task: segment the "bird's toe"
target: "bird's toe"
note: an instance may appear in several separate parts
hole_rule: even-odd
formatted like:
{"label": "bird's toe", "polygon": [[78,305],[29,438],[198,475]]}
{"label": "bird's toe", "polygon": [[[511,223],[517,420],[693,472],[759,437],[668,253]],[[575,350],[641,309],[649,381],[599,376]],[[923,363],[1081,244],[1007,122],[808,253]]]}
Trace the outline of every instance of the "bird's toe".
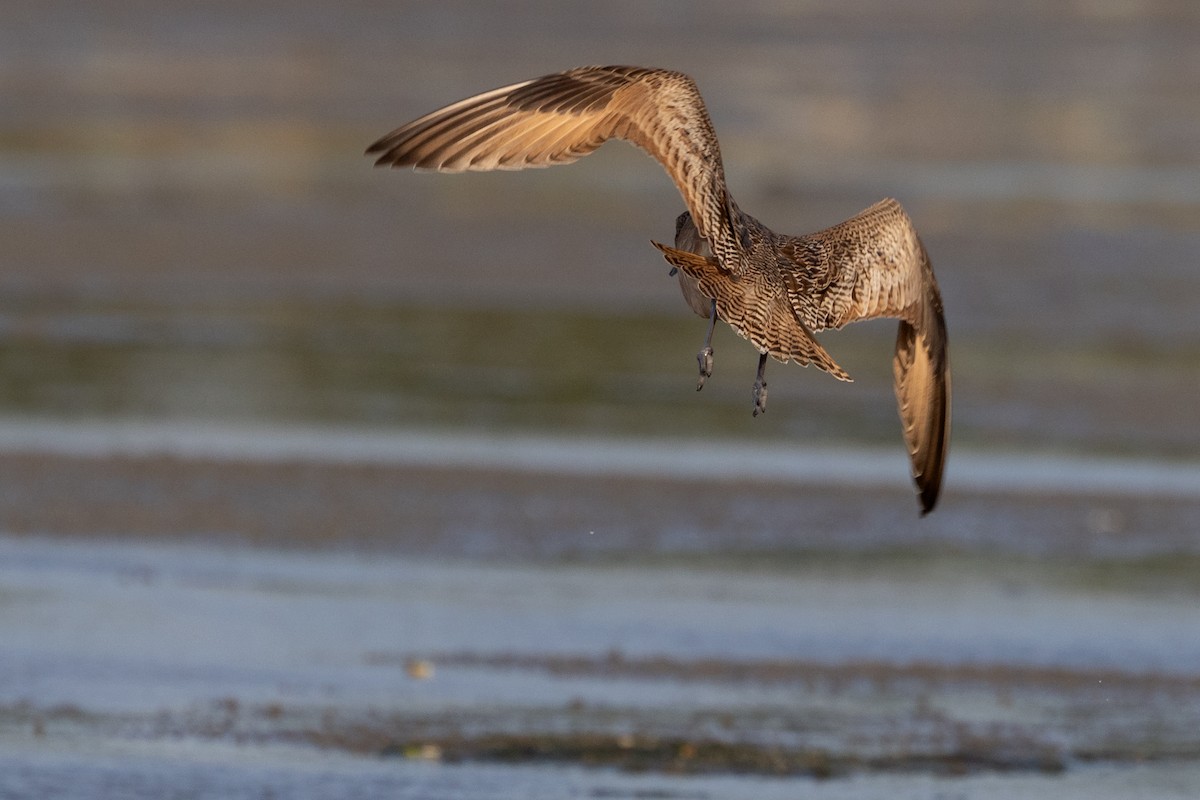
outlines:
{"label": "bird's toe", "polygon": [[757,417],[761,413],[765,414],[767,397],[767,381],[755,382],[753,393],[754,405],[753,416]]}
{"label": "bird's toe", "polygon": [[697,358],[699,369],[699,377],[697,387],[697,391],[701,390],[705,384],[706,379],[712,375],[714,360],[714,352],[711,346],[707,346],[697,353]]}

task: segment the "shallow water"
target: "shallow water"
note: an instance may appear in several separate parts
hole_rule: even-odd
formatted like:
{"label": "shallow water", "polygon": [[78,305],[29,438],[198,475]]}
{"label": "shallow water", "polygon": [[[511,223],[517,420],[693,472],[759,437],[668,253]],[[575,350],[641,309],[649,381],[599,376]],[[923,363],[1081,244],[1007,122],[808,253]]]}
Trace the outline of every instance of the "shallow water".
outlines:
{"label": "shallow water", "polygon": [[[874,753],[950,754],[972,778],[940,778],[934,786],[987,793],[995,763],[1018,776],[996,784],[1023,787],[1033,796],[1067,787],[1142,785],[1190,785],[1200,744],[1195,737],[1200,631],[1195,597],[1080,587],[973,571],[907,573],[863,565],[834,577],[803,569],[764,574],[681,566],[501,565],[173,544],[95,543],[7,537],[0,541],[0,677],[0,785],[13,797],[48,790],[58,796],[93,797],[94,786],[139,794],[172,783],[199,797],[290,791],[294,785],[343,797],[372,788],[473,797],[500,779],[505,793],[547,797],[567,782],[583,793],[741,796],[794,790],[797,784],[750,778],[641,777],[558,766],[497,769],[471,750],[473,738],[494,732],[564,741],[579,732],[703,741],[712,735],[752,747],[820,747],[847,785],[804,784],[833,796],[878,796],[930,786],[919,764],[879,769],[858,762]],[[444,765],[394,755],[431,741]],[[405,664],[420,657],[431,674],[414,674]],[[972,756],[954,755],[967,739]]]}
{"label": "shallow water", "polygon": [[757,800],[802,796],[826,799],[964,796],[984,800],[1005,800],[1014,796],[1068,800],[1107,797],[1150,796],[1167,800],[1191,798],[1200,775],[1191,765],[1153,765],[1113,768],[1087,768],[1067,776],[980,776],[956,779],[921,776],[861,776],[843,782],[727,776],[695,778],[624,774],[574,768],[494,766],[453,766],[392,760],[372,761],[279,748],[238,748],[185,742],[177,746],[143,747],[75,755],[21,753],[13,759],[0,752],[0,790],[13,797],[126,797],[257,798],[272,796],[330,799],[370,797],[453,797],[468,800],[536,800],[569,797],[638,798],[719,798]]}
{"label": "shallow water", "polygon": [[[96,459],[165,457],[278,464],[296,461],[400,467],[441,467],[601,477],[658,478],[694,481],[762,481],[824,486],[893,489],[907,485],[905,455],[896,448],[806,446],[669,439],[591,438],[572,436],[467,433],[453,430],[353,429],[334,427],[127,421],[48,421],[44,419],[0,418],[0,450]],[[955,454],[955,470],[947,479],[947,490],[1008,495],[1037,491],[1048,494],[1086,494],[1110,497],[1200,499],[1200,464],[1146,459],[1053,456],[1031,453],[967,452]]]}

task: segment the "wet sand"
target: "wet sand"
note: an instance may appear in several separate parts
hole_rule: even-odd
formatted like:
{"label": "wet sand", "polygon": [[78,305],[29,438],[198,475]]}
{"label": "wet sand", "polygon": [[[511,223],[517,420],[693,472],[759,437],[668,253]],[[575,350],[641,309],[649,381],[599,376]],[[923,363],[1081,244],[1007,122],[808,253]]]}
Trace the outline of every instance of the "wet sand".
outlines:
{"label": "wet sand", "polygon": [[1200,485],[1195,464],[1144,459],[1043,457],[1031,453],[1002,457],[968,450],[960,454],[938,513],[920,518],[901,450],[744,442],[506,434],[181,422],[61,421],[0,419],[1,526],[10,533],[147,538],[152,541],[208,541],[442,557],[516,560],[685,558],[752,569],[816,558],[870,561],[878,553],[921,559],[1006,557],[1046,563],[1088,581],[1148,569],[1147,580],[1189,587],[1189,571],[1200,556]]}

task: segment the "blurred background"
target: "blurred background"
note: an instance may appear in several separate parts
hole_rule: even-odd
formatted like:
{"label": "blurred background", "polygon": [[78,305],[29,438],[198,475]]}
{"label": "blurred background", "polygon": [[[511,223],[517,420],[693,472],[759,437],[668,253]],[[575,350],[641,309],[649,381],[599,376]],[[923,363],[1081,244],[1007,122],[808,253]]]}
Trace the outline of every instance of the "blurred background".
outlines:
{"label": "blurred background", "polygon": [[[1200,678],[1200,432],[1194,399],[1200,384],[1200,47],[1200,9],[1185,0],[1034,2],[543,2],[8,3],[0,31],[0,525],[6,551],[0,613],[9,677],[0,679],[0,760],[27,777],[12,792],[110,767],[104,744],[37,761],[59,725],[99,742],[158,741],[169,732],[227,744],[250,715],[277,741],[279,725],[338,750],[383,752],[380,742],[347,744],[338,725],[293,721],[324,703],[401,715],[378,730],[390,745],[427,739],[450,753],[445,710],[496,712],[471,730],[512,729],[511,708],[551,708],[527,728],[720,739],[731,746],[763,743],[763,724],[737,715],[761,701],[735,693],[716,704],[738,721],[726,729],[654,716],[614,668],[639,656],[677,658],[681,682],[693,657],[800,660],[807,666],[926,663],[1076,671],[1067,692],[1028,675],[921,677],[923,701],[866,677],[867,708],[884,692],[906,724],[927,719],[930,695],[950,697],[924,748],[975,767],[963,753],[1003,749],[1032,772],[1084,763],[1127,764],[1138,754],[1171,764],[1173,787],[1196,785],[1195,681]],[[681,201],[659,166],[618,142],[567,168],[453,176],[375,170],[362,152],[376,137],[423,113],[482,90],[583,64],[660,65],[692,74],[706,97],[738,204],[775,229],[795,234],[826,227],[889,195],[904,203],[930,250],[945,302],[954,374],[954,439],[942,506],[921,520],[909,489],[890,378],[894,322],[870,323],[820,337],[856,383],[773,363],[769,414],[751,419],[754,350],[726,329],[717,332],[715,376],[696,394],[694,356],[704,334],[648,240],[670,241]],[[359,585],[354,566],[387,562],[402,572],[365,577],[361,628],[307,631],[289,614]],[[768,745],[820,751],[849,772],[876,770],[844,725],[815,737],[800,711]],[[301,640],[330,634],[328,663],[285,637],[259,655],[277,671],[246,677],[243,647],[283,620]],[[616,615],[594,629],[570,613],[542,620],[549,569],[567,597],[596,580],[591,612]],[[131,622],[129,607],[211,608],[193,650],[161,637],[180,617]],[[1168,683],[1127,681],[1119,715],[1093,715],[1096,668]],[[305,603],[235,609],[233,597],[286,583]],[[567,654],[592,665],[588,684],[565,683],[542,659]],[[173,756],[139,751],[142,767],[113,770],[144,789]],[[604,581],[662,587],[612,610]],[[652,715],[613,718],[569,717],[594,700]],[[965,683],[995,701],[975,719],[955,705]],[[115,725],[113,711],[171,719],[163,729]],[[448,665],[426,684],[398,666],[415,659]],[[830,574],[846,597],[805,616]],[[1014,685],[1036,697],[1020,715],[1001,701]],[[470,614],[458,590],[497,580]],[[1006,721],[1019,729],[985,745],[977,727]],[[704,601],[664,609],[661,629],[638,625],[691,591]],[[912,602],[927,615],[895,620],[879,614]],[[1093,723],[1062,730],[1062,702]],[[258,771],[219,790],[271,784]],[[829,696],[807,671],[813,708]],[[333,686],[322,701],[295,686]],[[511,608],[488,629],[478,614]],[[961,605],[955,628],[941,596]],[[396,580],[422,591],[387,595]]]}

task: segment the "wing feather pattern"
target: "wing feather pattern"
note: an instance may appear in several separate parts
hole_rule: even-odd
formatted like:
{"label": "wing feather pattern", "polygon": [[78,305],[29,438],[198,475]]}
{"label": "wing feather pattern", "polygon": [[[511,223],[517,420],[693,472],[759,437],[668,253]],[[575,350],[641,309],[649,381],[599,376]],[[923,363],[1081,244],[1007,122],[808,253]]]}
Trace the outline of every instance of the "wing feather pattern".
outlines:
{"label": "wing feather pattern", "polygon": [[624,139],[646,151],[663,166],[679,191],[702,235],[711,245],[721,269],[736,275],[744,270],[742,255],[746,238],[736,206],[726,188],[718,142],[703,101],[693,80],[682,73],[659,69],[613,66],[579,68],[500,88],[457,102],[399,127],[370,146],[366,153],[378,156],[375,164],[446,172],[512,170],[569,163],[592,152],[610,138]]}
{"label": "wing feather pattern", "polygon": [[856,321],[883,317],[900,319],[893,364],[894,384],[900,418],[924,513],[932,509],[940,491],[950,435],[951,385],[947,335],[941,296],[928,255],[909,217],[897,201],[887,198],[839,225],[806,236],[792,237],[778,249],[793,265],[784,272],[790,298],[797,317],[812,329],[838,328]]}

